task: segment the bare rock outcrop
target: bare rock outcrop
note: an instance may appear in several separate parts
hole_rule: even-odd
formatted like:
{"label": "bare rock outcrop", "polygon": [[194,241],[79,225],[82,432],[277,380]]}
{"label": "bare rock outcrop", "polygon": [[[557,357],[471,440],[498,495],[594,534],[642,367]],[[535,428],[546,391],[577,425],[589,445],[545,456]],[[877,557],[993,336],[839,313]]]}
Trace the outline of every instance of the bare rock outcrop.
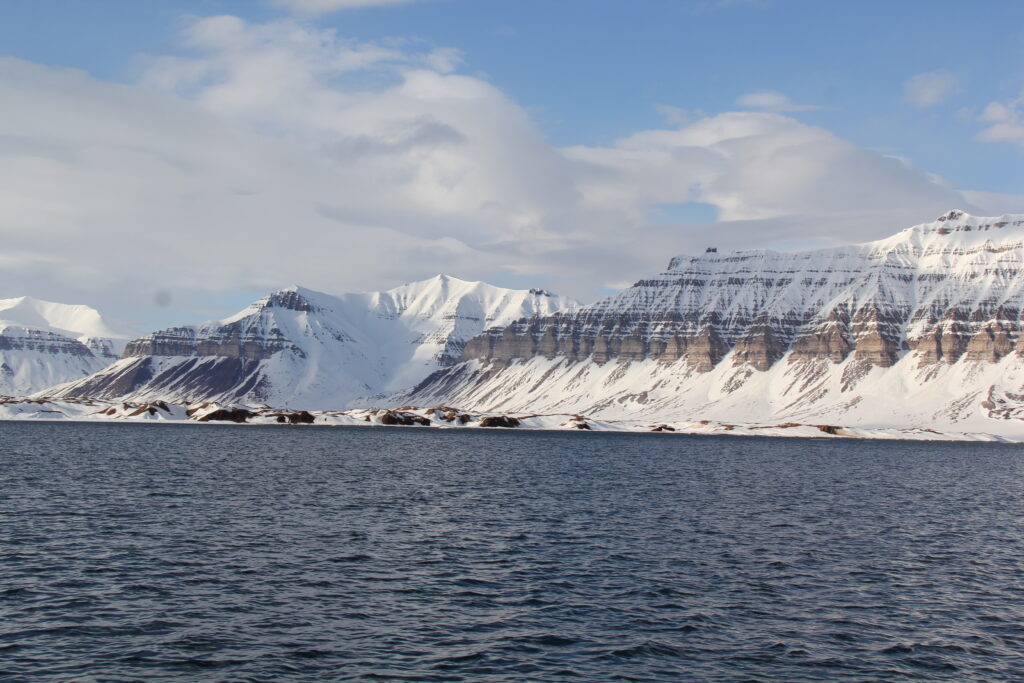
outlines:
{"label": "bare rock outcrop", "polygon": [[922,366],[961,361],[994,362],[1014,351],[1024,355],[1024,343],[1020,334],[1024,288],[1024,219],[983,219],[953,210],[931,223],[913,227],[889,239],[863,245],[788,254],[756,250],[673,258],[665,273],[637,281],[631,288],[574,311],[525,320],[491,330],[465,344],[462,359],[509,362],[537,357],[598,363],[655,360],[667,363],[684,362],[698,372],[709,372],[728,355],[734,364],[763,372],[787,356],[790,362],[821,361],[840,364],[852,357],[861,368],[891,367],[908,353],[914,353]]}

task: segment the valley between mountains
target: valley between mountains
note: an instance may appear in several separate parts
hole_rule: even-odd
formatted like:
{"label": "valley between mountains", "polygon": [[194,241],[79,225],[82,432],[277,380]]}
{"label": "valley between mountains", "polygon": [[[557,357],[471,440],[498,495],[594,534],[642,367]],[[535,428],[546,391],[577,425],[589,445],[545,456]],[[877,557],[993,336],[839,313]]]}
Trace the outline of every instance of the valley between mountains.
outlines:
{"label": "valley between mountains", "polygon": [[[971,434],[1024,441],[1024,215],[976,217],[955,210],[877,242],[787,253],[759,249],[673,257],[663,272],[645,276],[623,291],[586,306],[540,289],[514,290],[442,276],[381,292],[332,295],[297,287],[276,291],[225,320],[166,329],[132,339],[109,327],[94,310],[21,298],[0,301],[0,392],[11,396],[0,408],[0,417],[34,419],[33,406],[70,419],[185,419],[203,410],[246,407],[258,422],[273,410],[315,411],[321,423],[374,422],[400,405],[438,427],[449,410],[472,416],[460,424],[475,425],[487,415],[513,416],[536,428],[610,428],[737,431],[755,427],[811,435],[836,433],[819,427],[834,426],[852,436]],[[131,407],[156,403],[196,408],[190,416],[162,409],[130,417]]]}

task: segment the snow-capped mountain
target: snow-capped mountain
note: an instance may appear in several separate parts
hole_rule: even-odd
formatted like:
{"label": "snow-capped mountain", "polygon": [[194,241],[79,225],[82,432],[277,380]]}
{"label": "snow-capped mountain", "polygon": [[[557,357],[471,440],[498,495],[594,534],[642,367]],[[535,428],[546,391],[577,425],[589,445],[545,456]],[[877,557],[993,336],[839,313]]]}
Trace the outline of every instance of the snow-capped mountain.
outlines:
{"label": "snow-capped mountain", "polygon": [[86,376],[102,368],[119,357],[127,340],[124,334],[104,320],[97,310],[85,305],[68,305],[26,297],[0,299],[0,394],[23,395]]}
{"label": "snow-capped mountain", "polygon": [[642,415],[742,421],[812,420],[885,425],[973,423],[991,431],[991,422],[1024,418],[1024,338],[1021,334],[1021,314],[1024,309],[1024,214],[981,219],[954,210],[936,220],[867,244],[792,253],[755,250],[673,257],[666,271],[589,306],[495,327],[465,345],[462,362],[436,373],[393,400],[424,405],[442,403],[466,409],[543,412],[579,412],[612,418]]}
{"label": "snow-capped mountain", "polygon": [[295,286],[275,292],[229,318],[196,326],[170,328],[129,342],[123,358],[99,373],[45,393],[61,396],[87,396],[196,401],[205,400],[283,405],[296,408],[339,408],[359,397],[395,391],[414,384],[436,370],[458,360],[467,341],[492,326],[505,326],[518,319],[549,315],[560,309],[572,309],[576,304],[542,290],[510,290],[441,275],[428,280],[408,284],[383,292],[330,295]]}

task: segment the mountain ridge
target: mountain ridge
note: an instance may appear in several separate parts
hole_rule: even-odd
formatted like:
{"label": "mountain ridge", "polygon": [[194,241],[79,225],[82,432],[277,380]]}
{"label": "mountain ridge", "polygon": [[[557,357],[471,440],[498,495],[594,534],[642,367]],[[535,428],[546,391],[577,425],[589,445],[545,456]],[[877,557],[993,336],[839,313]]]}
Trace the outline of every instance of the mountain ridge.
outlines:
{"label": "mountain ridge", "polygon": [[885,415],[867,406],[873,402],[905,420],[925,424],[1009,416],[1019,409],[1024,353],[1020,316],[1024,306],[1024,214],[977,218],[956,210],[876,242],[795,252],[752,250],[674,257],[664,272],[638,281],[630,288],[573,311],[492,328],[466,345],[460,363],[444,369],[394,398],[396,402],[430,405],[436,402],[480,410],[578,412],[610,418],[686,415],[743,421],[857,417],[878,422]]}
{"label": "mountain ridge", "polygon": [[38,395],[137,400],[208,401],[335,409],[360,405],[453,405],[468,411],[586,414],[603,419],[705,419],[751,423],[789,422],[956,428],[987,432],[1024,430],[1024,279],[1024,214],[977,217],[955,210],[873,242],[790,252],[757,249],[675,256],[664,270],[584,307],[541,290],[510,290],[442,275],[379,292],[332,295],[296,286],[278,290],[220,321],[166,329],[130,341],[121,360],[97,373]]}
{"label": "mountain ridge", "polygon": [[576,303],[542,290],[513,290],[442,275],[383,291],[332,295],[298,286],[277,290],[227,318],[196,325],[170,328],[130,341],[123,358],[101,372],[50,392],[60,396],[129,396],[133,398],[212,399],[227,401],[276,402],[303,407],[338,407],[361,396],[391,392],[411,384],[459,356],[466,341],[493,324],[505,324],[522,317],[572,306]]}
{"label": "mountain ridge", "polygon": [[52,385],[69,381],[97,371],[119,357],[125,346],[124,332],[109,324],[96,309],[85,305],[69,305],[23,296],[0,300],[0,394],[24,395]]}

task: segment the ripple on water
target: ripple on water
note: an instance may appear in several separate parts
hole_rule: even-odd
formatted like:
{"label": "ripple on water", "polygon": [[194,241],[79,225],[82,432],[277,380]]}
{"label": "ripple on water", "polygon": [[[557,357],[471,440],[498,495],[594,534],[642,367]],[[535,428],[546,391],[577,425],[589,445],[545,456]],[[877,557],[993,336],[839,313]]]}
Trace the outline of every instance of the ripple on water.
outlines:
{"label": "ripple on water", "polygon": [[1024,494],[1021,448],[1010,446],[596,434],[441,432],[437,431],[3,423],[5,445],[0,460],[0,680],[132,679],[502,681],[541,680],[908,680],[1019,681],[1024,670],[1024,594],[1020,580]]}

